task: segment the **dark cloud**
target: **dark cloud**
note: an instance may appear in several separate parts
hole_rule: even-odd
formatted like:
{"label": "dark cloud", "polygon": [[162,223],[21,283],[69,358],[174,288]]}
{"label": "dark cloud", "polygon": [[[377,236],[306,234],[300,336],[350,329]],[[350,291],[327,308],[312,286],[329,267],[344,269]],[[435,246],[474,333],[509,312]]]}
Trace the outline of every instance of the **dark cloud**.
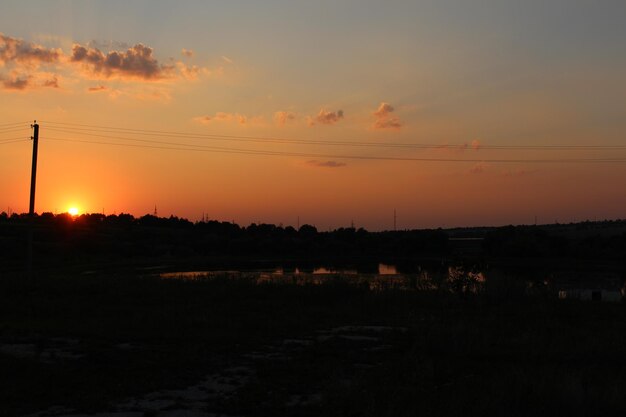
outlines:
{"label": "dark cloud", "polygon": [[169,77],[173,68],[172,66],[160,65],[154,56],[152,48],[139,44],[128,49],[124,52],[116,51],[111,51],[106,54],[96,48],[85,47],[76,43],[72,49],[71,61],[77,63],[82,64],[84,68],[90,75],[107,78],[113,77],[124,78],[138,79],[151,81]]}
{"label": "dark cloud", "polygon": [[38,65],[44,63],[54,63],[59,61],[63,54],[60,49],[47,48],[43,46],[30,42],[26,42],[21,39],[10,37],[0,33],[0,64],[15,63],[26,65]]}
{"label": "dark cloud", "polygon": [[347,164],[342,162],[332,161],[325,161],[309,160],[308,162],[307,160],[307,165],[316,167],[329,168],[338,168],[347,166]]}
{"label": "dark cloud", "polygon": [[5,89],[12,90],[24,90],[31,86],[30,77],[12,77],[8,79],[2,79],[2,83]]}
{"label": "dark cloud", "polygon": [[313,118],[309,117],[309,125],[313,126],[316,124],[333,125],[340,121],[340,120],[344,118],[344,114],[343,110],[339,110],[335,112],[324,110],[326,109],[321,109],[317,116]]}
{"label": "dark cloud", "polygon": [[7,90],[13,90],[22,91],[27,89],[33,87],[32,77],[28,75],[12,73],[8,78],[0,74],[0,82],[2,82],[2,86]]}
{"label": "dark cloud", "polygon": [[44,81],[43,85],[44,87],[55,88],[59,88],[58,79],[56,76],[53,76],[53,77]]}

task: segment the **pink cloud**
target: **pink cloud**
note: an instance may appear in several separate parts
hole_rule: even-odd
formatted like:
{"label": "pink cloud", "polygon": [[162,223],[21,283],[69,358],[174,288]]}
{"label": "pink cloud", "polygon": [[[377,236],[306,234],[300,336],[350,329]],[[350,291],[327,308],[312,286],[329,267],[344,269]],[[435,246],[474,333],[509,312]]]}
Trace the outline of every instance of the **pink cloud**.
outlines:
{"label": "pink cloud", "polygon": [[388,117],[384,118],[381,118],[375,121],[374,126],[373,124],[374,129],[399,129],[402,127],[402,123],[398,117]]}
{"label": "pink cloud", "polygon": [[209,124],[213,122],[235,122],[241,125],[245,125],[248,121],[248,117],[244,115],[238,113],[216,112],[215,115],[209,115],[201,116],[194,118],[195,121],[204,124]]}
{"label": "pink cloud", "polygon": [[339,110],[335,112],[324,110],[326,109],[321,109],[317,116],[308,118],[308,122],[309,126],[313,126],[317,124],[329,125],[333,125],[337,123],[344,118],[344,114],[343,110]]}
{"label": "pink cloud", "polygon": [[399,117],[394,116],[390,115],[396,110],[393,106],[385,102],[381,102],[376,110],[371,113],[375,117],[375,121],[372,127],[375,129],[392,129],[399,130],[403,125]]}
{"label": "pink cloud", "polygon": [[385,102],[381,102],[377,110],[373,112],[373,115],[377,117],[385,117],[387,116],[395,110],[390,104]]}
{"label": "pink cloud", "polygon": [[31,42],[27,42],[17,38],[10,37],[0,33],[0,65],[5,65],[9,63],[15,63],[28,66],[38,66],[42,64],[58,63],[63,55],[61,49],[49,48]]}
{"label": "pink cloud", "polygon": [[293,113],[288,111],[278,111],[276,112],[275,112],[273,117],[276,124],[280,126],[284,126],[287,123],[295,120],[297,116]]}

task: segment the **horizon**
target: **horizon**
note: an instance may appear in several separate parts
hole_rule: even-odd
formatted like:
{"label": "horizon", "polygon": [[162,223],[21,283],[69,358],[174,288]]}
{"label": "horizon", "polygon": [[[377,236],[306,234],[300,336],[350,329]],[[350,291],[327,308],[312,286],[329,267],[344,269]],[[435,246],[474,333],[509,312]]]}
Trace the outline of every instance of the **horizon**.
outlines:
{"label": "horizon", "polygon": [[[537,227],[552,226],[563,226],[590,223],[607,223],[622,222],[626,221],[624,218],[602,219],[584,219],[560,222],[557,218],[554,222],[538,223],[501,224],[463,225],[455,225],[447,227],[407,228],[398,228],[394,230],[393,228],[370,229],[356,225],[351,225],[339,226],[335,228],[324,228],[312,223],[302,222],[299,225],[282,222],[278,223],[252,222],[247,224],[237,222],[232,220],[218,219],[207,217],[197,219],[178,216],[176,214],[160,215],[152,213],[138,214],[123,211],[110,213],[96,212],[79,212],[75,214],[68,211],[62,212],[35,212],[34,215],[40,217],[44,215],[61,216],[68,216],[75,220],[81,217],[86,216],[86,217],[95,215],[104,217],[115,216],[130,215],[135,221],[145,217],[153,217],[162,220],[167,220],[172,218],[196,224],[215,222],[232,224],[243,229],[253,226],[267,225],[285,229],[290,227],[296,230],[303,226],[312,226],[316,228],[318,233],[333,232],[342,229],[352,229],[357,230],[362,229],[369,233],[390,232],[401,232],[427,230],[439,230],[474,229],[494,229],[512,226],[515,227],[526,227],[533,226]],[[0,216],[25,218],[29,216],[28,212],[16,212],[0,211]]]}
{"label": "horizon", "polygon": [[30,123],[41,125],[35,211],[64,212],[75,206],[80,212],[151,213],[156,204],[159,213],[195,220],[204,216],[240,224],[312,224],[321,231],[354,225],[369,230],[392,230],[395,212],[398,230],[565,223],[625,218],[626,196],[626,94],[624,49],[626,5],[619,2],[600,5],[577,1],[532,2],[498,1],[394,1],[383,4],[351,0],[312,4],[274,0],[260,4],[235,1],[224,4],[190,1],[172,6],[168,1],[3,2],[0,18],[0,208],[27,212],[32,152]]}

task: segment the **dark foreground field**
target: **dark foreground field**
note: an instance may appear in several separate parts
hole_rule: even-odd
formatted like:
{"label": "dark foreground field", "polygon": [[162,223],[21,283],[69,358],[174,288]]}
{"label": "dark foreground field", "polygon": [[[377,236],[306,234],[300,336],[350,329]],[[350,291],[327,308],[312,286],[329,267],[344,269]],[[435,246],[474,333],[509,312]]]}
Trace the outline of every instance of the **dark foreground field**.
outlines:
{"label": "dark foreground field", "polygon": [[163,280],[151,277],[109,276],[40,276],[29,282],[16,276],[0,276],[0,416],[110,413],[121,416],[227,415],[240,416],[542,416],[610,416],[626,414],[626,305],[619,304],[560,302],[547,294],[460,294],[432,291],[376,291],[335,278],[322,285],[259,284],[250,279]]}

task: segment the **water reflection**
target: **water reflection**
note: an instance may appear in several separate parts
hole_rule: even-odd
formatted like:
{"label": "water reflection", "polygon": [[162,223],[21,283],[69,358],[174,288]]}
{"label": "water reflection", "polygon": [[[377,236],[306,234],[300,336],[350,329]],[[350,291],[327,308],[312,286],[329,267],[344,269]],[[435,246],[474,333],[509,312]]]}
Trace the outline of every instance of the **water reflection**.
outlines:
{"label": "water reflection", "polygon": [[[565,290],[574,289],[581,293],[582,289],[590,288],[596,291],[613,291],[610,296],[620,300],[626,291],[624,280],[614,277],[610,280],[600,275],[591,273],[586,279],[594,285],[581,286],[581,279],[570,278],[571,273],[557,273],[546,270],[514,270],[495,268],[481,269],[442,264],[425,267],[416,266],[399,270],[398,266],[393,264],[379,263],[377,268],[367,265],[363,268],[336,268],[332,266],[300,267],[280,267],[262,270],[218,270],[166,272],[157,275],[162,278],[199,280],[219,278],[248,280],[257,283],[312,285],[340,282],[380,291],[390,290],[443,291],[462,295],[483,294],[496,298],[510,299],[531,294],[550,294],[564,298],[577,298],[573,295],[563,296]],[[611,285],[605,284],[611,280]],[[586,299],[581,296],[577,299]]]}

